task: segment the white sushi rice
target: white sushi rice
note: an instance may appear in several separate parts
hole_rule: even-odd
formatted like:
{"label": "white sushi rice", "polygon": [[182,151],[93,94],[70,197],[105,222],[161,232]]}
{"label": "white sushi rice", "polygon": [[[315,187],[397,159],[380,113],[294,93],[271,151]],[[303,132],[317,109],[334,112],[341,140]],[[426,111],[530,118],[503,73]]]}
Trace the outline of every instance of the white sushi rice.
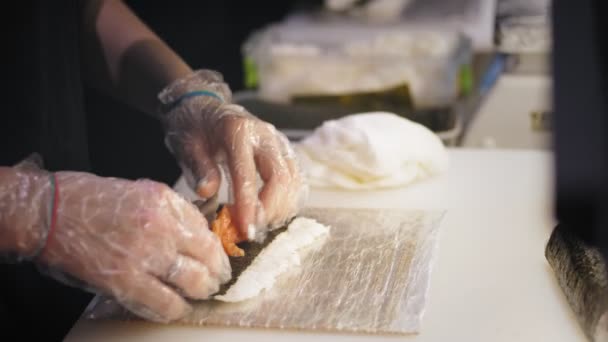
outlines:
{"label": "white sushi rice", "polygon": [[321,224],[313,219],[301,217],[295,219],[288,227],[286,231],[280,234],[265,248],[260,253],[246,269],[241,274],[237,280],[228,290],[225,294],[214,297],[217,300],[228,302],[237,302],[252,298],[256,296],[264,290],[272,288],[276,280],[280,275],[296,266],[300,265],[301,260],[298,251],[303,248],[308,246],[317,240],[329,234],[330,227]]}

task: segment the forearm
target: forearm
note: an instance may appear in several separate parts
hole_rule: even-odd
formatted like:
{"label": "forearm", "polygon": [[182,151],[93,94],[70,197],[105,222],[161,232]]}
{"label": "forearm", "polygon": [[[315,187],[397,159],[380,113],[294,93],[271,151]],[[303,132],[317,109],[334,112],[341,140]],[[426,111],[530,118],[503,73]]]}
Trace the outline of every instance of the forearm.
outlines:
{"label": "forearm", "polygon": [[84,15],[83,53],[84,59],[84,69],[87,81],[93,86],[101,89],[139,109],[147,113],[155,113],[158,106],[157,94],[167,85],[173,81],[191,73],[191,68],[168,46],[138,18],[132,12],[121,0],[95,0],[87,2]]}
{"label": "forearm", "polygon": [[51,202],[51,196],[49,176],[43,172],[35,171],[18,170],[10,167],[0,167],[0,255],[15,254],[24,257],[33,256],[40,248],[46,234],[48,218],[49,214],[47,209]]}

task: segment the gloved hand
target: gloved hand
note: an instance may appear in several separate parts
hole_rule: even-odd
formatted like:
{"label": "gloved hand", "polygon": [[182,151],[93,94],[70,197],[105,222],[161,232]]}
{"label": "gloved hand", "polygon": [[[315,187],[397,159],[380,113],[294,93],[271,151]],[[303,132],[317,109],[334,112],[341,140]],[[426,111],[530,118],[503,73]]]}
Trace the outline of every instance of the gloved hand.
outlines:
{"label": "gloved hand", "polygon": [[0,200],[5,199],[3,209],[10,214],[4,218],[8,226],[16,227],[21,236],[17,244],[31,248],[20,249],[23,256],[34,259],[46,269],[51,276],[68,283],[75,278],[85,283],[88,289],[113,296],[124,306],[136,314],[151,320],[165,322],[182,317],[191,309],[183,297],[205,299],[218,290],[221,283],[228,281],[231,275],[230,264],[217,237],[208,229],[206,221],[194,206],[162,184],[147,180],[135,181],[98,177],[92,174],[73,172],[58,172],[53,174],[31,168],[16,169],[13,186],[6,188],[4,194],[0,193]]}
{"label": "gloved hand", "polygon": [[[282,226],[298,212],[307,196],[307,190],[293,151],[286,137],[270,124],[260,120],[238,105],[231,104],[231,91],[218,72],[206,70],[200,70],[170,85],[160,93],[159,97],[164,106],[161,114],[166,132],[166,144],[179,161],[189,185],[203,198],[209,198],[217,193],[221,180],[220,166],[224,168],[231,182],[237,226],[243,236],[250,240],[263,240],[268,227],[273,228]],[[258,172],[263,184],[258,180]]]}

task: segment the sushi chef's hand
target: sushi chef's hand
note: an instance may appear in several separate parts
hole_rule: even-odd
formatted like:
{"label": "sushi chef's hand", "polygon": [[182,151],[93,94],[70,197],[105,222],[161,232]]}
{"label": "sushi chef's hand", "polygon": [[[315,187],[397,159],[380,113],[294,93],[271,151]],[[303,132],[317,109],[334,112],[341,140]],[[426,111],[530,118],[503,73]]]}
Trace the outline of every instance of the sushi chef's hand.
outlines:
{"label": "sushi chef's hand", "polygon": [[[218,290],[221,283],[228,281],[231,275],[230,264],[217,237],[208,229],[206,221],[196,208],[165,185],[147,180],[133,181],[99,177],[91,174],[74,172],[58,172],[53,174],[32,167],[12,169],[12,187],[0,188],[0,203],[8,204],[8,208],[0,208],[5,212],[4,223],[16,229],[15,243],[22,258],[36,260],[45,272],[61,281],[111,296],[132,312],[150,320],[165,322],[177,319],[189,312],[190,307],[184,298],[205,299]],[[15,201],[2,201],[11,198]]]}
{"label": "sushi chef's hand", "polygon": [[[174,82],[163,90],[159,96],[163,106],[161,113],[166,131],[166,143],[181,165],[189,185],[203,198],[210,198],[217,193],[221,179],[220,167],[224,167],[231,181],[237,227],[244,238],[260,240],[264,239],[267,228],[280,227],[293,217],[301,207],[307,195],[307,189],[293,151],[286,137],[271,125],[258,119],[240,106],[231,103],[231,91],[219,73],[208,70],[201,70]],[[258,173],[264,184],[258,186]]]}

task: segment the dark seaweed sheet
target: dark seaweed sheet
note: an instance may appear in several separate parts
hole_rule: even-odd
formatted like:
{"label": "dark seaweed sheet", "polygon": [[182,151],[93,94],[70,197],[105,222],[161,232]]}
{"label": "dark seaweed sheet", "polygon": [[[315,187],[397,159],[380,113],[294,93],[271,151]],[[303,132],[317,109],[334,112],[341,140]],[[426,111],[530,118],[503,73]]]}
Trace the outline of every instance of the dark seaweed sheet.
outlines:
{"label": "dark seaweed sheet", "polygon": [[[285,231],[293,219],[292,219],[283,226],[269,231],[264,241],[261,243],[246,241],[238,244],[238,246],[244,250],[245,255],[241,257],[229,257],[230,264],[232,269],[232,279],[227,283],[222,285],[216,295],[224,295],[229,288],[235,283],[240,275],[253,261],[262,250],[267,246],[281,233]],[[209,211],[210,206],[199,203],[195,203],[199,209],[204,214]],[[217,206],[215,213],[218,214],[224,205],[222,204]]]}
{"label": "dark seaweed sheet", "polygon": [[229,282],[221,286],[217,295],[223,295],[236,281],[240,275],[253,261],[261,251],[275,239],[278,235],[286,230],[287,225],[269,232],[263,243],[249,242],[244,242],[238,245],[245,251],[245,255],[241,257],[229,257],[230,262],[232,269],[232,277]]}

